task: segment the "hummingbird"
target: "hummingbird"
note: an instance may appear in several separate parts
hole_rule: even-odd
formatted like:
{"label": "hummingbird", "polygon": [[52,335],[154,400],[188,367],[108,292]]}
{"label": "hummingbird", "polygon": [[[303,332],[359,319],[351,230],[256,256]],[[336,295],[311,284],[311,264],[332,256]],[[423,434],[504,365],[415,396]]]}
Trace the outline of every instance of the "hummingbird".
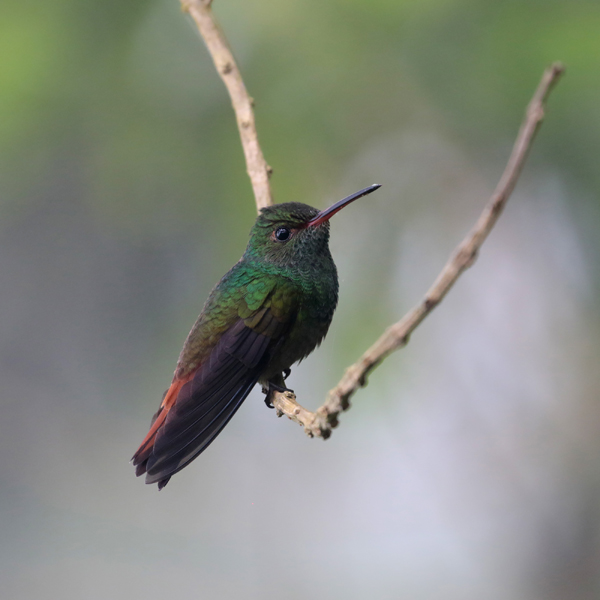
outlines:
{"label": "hummingbird", "polygon": [[268,407],[272,391],[286,391],[285,380],[290,375],[290,367],[307,356],[322,342],[329,328],[338,300],[338,282],[337,271],[329,249],[330,218],[348,204],[378,189],[380,185],[374,184],[339,201],[323,211],[299,202],[282,203],[262,208],[250,233],[249,243],[242,257],[223,277],[211,292],[181,351],[171,384],[151,422],[150,429],[132,459],[137,477],[146,473],[145,482],[163,488],[173,475],[185,467],[202,453],[219,434],[257,383],[262,385]]}

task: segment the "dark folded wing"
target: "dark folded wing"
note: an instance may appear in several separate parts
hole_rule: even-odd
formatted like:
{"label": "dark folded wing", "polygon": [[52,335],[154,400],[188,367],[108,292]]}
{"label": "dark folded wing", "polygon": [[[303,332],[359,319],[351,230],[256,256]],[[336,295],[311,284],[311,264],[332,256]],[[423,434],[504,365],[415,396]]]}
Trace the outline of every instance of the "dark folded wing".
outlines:
{"label": "dark folded wing", "polygon": [[285,324],[273,316],[270,310],[263,308],[250,319],[239,319],[221,338],[209,356],[198,369],[191,380],[182,387],[173,406],[169,411],[163,424],[157,432],[152,450],[146,462],[146,483],[159,483],[159,489],[164,486],[172,475],[182,469],[199,455],[216,437],[233,416],[256,383],[271,352],[286,329]]}

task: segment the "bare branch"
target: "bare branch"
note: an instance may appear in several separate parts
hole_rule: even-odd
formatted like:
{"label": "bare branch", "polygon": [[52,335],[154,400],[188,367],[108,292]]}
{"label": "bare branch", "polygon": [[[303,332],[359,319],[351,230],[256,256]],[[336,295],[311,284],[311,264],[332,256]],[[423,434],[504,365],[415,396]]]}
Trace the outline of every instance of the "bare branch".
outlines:
{"label": "bare branch", "polygon": [[515,186],[536,133],[544,117],[544,106],[549,93],[564,71],[564,67],[558,62],[547,69],[529,105],[511,154],[504,172],[495,190],[474,227],[455,250],[422,301],[410,311],[399,321],[388,328],[383,334],[363,355],[358,361],[346,370],[340,382],[330,391],[324,404],[313,413],[301,407],[290,392],[280,393],[275,392],[270,399],[277,410],[278,416],[285,415],[302,426],[310,437],[328,438],[338,423],[338,415],[349,408],[351,396],[361,387],[365,386],[367,375],[392,352],[406,345],[412,332],[442,300],[462,273],[474,263],[480,248],[495,224]]}
{"label": "bare branch", "polygon": [[211,7],[212,0],[181,0],[182,9],[190,14],[194,20],[215,64],[216,69],[228,90],[235,113],[238,127],[245,156],[247,171],[250,178],[258,210],[273,203],[269,180],[272,170],[266,162],[258,141],[253,108],[253,102],[248,93],[232,53],[225,37],[215,20]]}
{"label": "bare branch", "polygon": [[[399,321],[388,328],[356,363],[347,368],[340,382],[330,391],[324,404],[313,413],[298,404],[292,392],[273,392],[270,398],[280,417],[284,415],[303,426],[309,436],[327,439],[338,423],[338,414],[350,407],[350,397],[361,387],[366,386],[366,376],[392,352],[406,345],[412,332],[443,299],[460,275],[475,262],[479,249],[495,224],[515,186],[536,133],[544,117],[544,106],[549,93],[564,71],[564,67],[558,62],[546,70],[529,106],[504,172],[495,190],[474,227],[453,253],[422,301]],[[219,74],[227,87],[235,113],[246,160],[248,174],[252,184],[258,210],[273,203],[269,180],[272,170],[266,163],[258,141],[253,110],[253,102],[248,94],[236,63],[224,35],[216,23],[211,8],[212,0],[180,0],[183,9],[192,16],[207,46]]]}

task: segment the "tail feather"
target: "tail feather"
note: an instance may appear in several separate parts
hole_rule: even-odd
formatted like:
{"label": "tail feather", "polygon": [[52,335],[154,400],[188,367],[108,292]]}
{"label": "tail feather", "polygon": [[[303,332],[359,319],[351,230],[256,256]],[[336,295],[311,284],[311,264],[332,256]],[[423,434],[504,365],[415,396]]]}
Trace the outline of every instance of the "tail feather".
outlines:
{"label": "tail feather", "polygon": [[158,411],[152,418],[150,430],[131,459],[136,469],[136,475],[138,477],[146,472],[147,461],[152,451],[156,436],[159,429],[163,425],[170,410],[173,406],[183,385],[193,378],[194,373],[192,373],[182,379],[174,379],[168,390],[166,391]]}
{"label": "tail feather", "polygon": [[238,384],[228,393],[223,394],[205,415],[199,424],[200,429],[194,433],[191,439],[181,440],[178,444],[176,438],[173,445],[169,443],[166,448],[160,448],[149,457],[147,467],[146,483],[159,483],[159,490],[167,483],[171,476],[181,470],[191,462],[210,445],[237,411],[256,383],[257,376],[253,376]]}

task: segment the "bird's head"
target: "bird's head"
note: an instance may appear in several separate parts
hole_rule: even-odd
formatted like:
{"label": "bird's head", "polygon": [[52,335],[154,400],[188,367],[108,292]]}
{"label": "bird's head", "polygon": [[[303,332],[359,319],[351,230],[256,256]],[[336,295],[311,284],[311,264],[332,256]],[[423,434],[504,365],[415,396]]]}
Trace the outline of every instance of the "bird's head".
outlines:
{"label": "bird's head", "polygon": [[312,258],[317,256],[322,252],[328,252],[329,230],[329,219],[340,210],[355,200],[369,194],[379,188],[380,184],[374,184],[339,201],[330,207],[322,211],[305,204],[293,202],[273,205],[262,209],[250,233],[250,240],[245,254],[247,258],[261,259],[282,266],[310,263]]}

